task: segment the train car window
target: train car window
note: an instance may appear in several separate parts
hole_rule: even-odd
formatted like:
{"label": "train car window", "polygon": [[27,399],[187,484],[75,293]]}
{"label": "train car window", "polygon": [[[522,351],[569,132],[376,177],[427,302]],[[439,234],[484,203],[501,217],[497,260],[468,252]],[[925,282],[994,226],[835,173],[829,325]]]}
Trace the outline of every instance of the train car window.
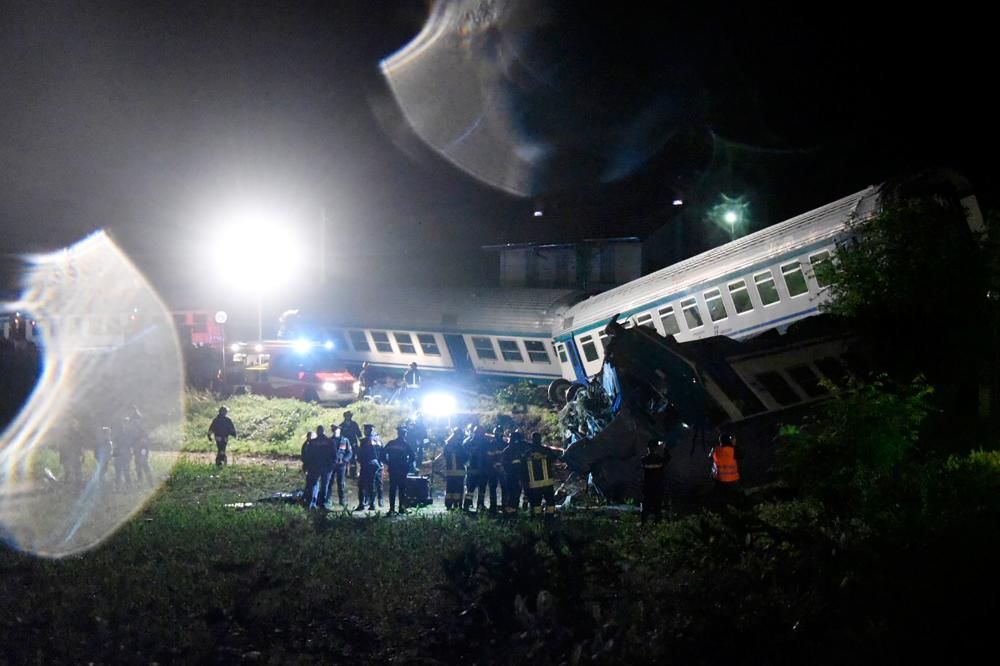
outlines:
{"label": "train car window", "polygon": [[741,279],[728,285],[730,295],[737,313],[740,314],[753,310],[753,304],[745,280]]}
{"label": "train car window", "polygon": [[756,375],[756,379],[781,406],[787,406],[800,401],[797,395],[788,383],[778,372],[773,371],[769,371]]}
{"label": "train car window", "polygon": [[622,326],[626,329],[630,329],[634,327],[635,326],[635,322],[633,320],[629,319],[624,322]]}
{"label": "train car window", "polygon": [[798,365],[787,369],[787,373],[795,383],[799,385],[808,396],[814,398],[826,395],[828,392],[826,388],[820,384],[819,378],[813,370],[807,365]]}
{"label": "train car window", "polygon": [[596,346],[591,336],[586,336],[580,339],[581,348],[584,354],[584,358],[588,361],[596,361],[599,359],[599,355],[597,351]]}
{"label": "train car window", "polygon": [[754,279],[762,304],[765,306],[771,305],[779,301],[779,297],[771,271],[767,271],[754,275]]}
{"label": "train car window", "polygon": [[504,360],[515,362],[523,362],[523,357],[517,344],[517,340],[510,340],[498,339],[501,354]]}
{"label": "train car window", "polygon": [[400,352],[404,354],[416,354],[416,349],[412,341],[412,338],[409,333],[399,332],[394,332],[393,334]]}
{"label": "train car window", "polygon": [[637,317],[635,321],[637,326],[644,327],[655,330],[655,326],[653,323],[653,319],[651,314],[647,313]]}
{"label": "train car window", "polygon": [[598,339],[600,343],[602,350],[606,351],[607,347],[608,339],[608,335],[601,330],[598,334]]}
{"label": "train car window", "polygon": [[827,357],[816,360],[814,364],[818,370],[836,386],[842,387],[846,384],[847,372],[839,360],[833,357]]}
{"label": "train car window", "polygon": [[561,363],[568,363],[568,357],[566,352],[565,345],[560,343],[556,345],[556,349]]}
{"label": "train car window", "polygon": [[678,333],[680,330],[679,324],[675,315],[673,306],[668,306],[660,309],[658,312],[665,336],[670,336]]}
{"label": "train car window", "polygon": [[370,347],[366,336],[365,335],[364,331],[359,331],[353,330],[348,332],[354,350],[358,352],[370,352]]}
{"label": "train car window", "polygon": [[417,334],[418,341],[422,350],[425,355],[440,356],[440,351],[433,335],[431,334]]}
{"label": "train car window", "polygon": [[830,251],[823,251],[809,256],[809,261],[812,268],[814,277],[817,283],[821,288],[829,286],[833,281],[833,266]]}
{"label": "train car window", "polygon": [[808,292],[808,287],[799,261],[795,261],[781,266],[781,270],[788,292],[791,297],[799,296]]}
{"label": "train car window", "polygon": [[328,332],[328,340],[333,343],[333,347],[335,350],[342,351],[349,349],[343,334],[341,330],[332,330]]}
{"label": "train car window", "polygon": [[703,322],[701,314],[698,308],[697,301],[693,298],[682,300],[680,305],[689,329],[697,328],[702,326]]}
{"label": "train car window", "polygon": [[490,338],[486,337],[473,337],[472,339],[474,348],[479,359],[491,360],[495,360],[498,358]]}
{"label": "train car window", "polygon": [[704,293],[704,297],[710,318],[714,322],[722,320],[729,317],[719,289],[713,289]]}
{"label": "train car window", "polygon": [[546,350],[543,342],[527,340],[524,343],[529,359],[533,363],[541,363],[550,364],[551,362]]}
{"label": "train car window", "polygon": [[383,353],[393,353],[393,350],[386,332],[380,331],[371,331],[371,335],[377,351]]}

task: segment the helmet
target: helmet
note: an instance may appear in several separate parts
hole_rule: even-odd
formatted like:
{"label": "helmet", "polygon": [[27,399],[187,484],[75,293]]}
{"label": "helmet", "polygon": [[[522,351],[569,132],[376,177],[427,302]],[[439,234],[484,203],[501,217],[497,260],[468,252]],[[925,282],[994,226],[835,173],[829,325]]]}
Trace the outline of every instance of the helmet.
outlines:
{"label": "helmet", "polygon": [[363,425],[363,429],[365,433],[369,433],[374,432],[374,428],[375,429],[373,424],[368,423]]}
{"label": "helmet", "polygon": [[325,430],[323,425],[318,425],[316,429],[316,433],[319,435],[323,434]]}
{"label": "helmet", "polygon": [[219,413],[220,415],[224,415],[228,412],[228,408],[225,406],[220,406],[218,414]]}
{"label": "helmet", "polygon": [[353,416],[353,412],[349,410],[347,411],[345,411],[343,415],[345,419],[346,418],[350,418]]}

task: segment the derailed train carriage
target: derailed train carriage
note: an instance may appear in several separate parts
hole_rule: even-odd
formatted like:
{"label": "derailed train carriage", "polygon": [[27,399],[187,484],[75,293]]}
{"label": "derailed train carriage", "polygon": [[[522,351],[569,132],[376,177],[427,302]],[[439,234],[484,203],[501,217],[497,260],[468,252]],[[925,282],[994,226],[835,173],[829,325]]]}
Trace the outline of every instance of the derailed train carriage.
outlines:
{"label": "derailed train carriage", "polygon": [[[819,315],[829,287],[824,269],[842,244],[856,241],[858,226],[878,212],[885,199],[931,193],[952,198],[966,207],[970,228],[982,230],[982,217],[969,184],[956,174],[940,171],[912,179],[873,186],[594,296],[558,289],[400,289],[377,297],[354,291],[288,322],[284,335],[326,338],[348,363],[369,365],[398,373],[413,361],[426,373],[456,373],[503,380],[520,379],[551,383],[550,398],[567,404],[562,411],[569,446],[564,459],[575,472],[592,475],[595,485],[611,500],[638,496],[641,457],[650,438],[664,439],[676,446],[712,436],[720,426],[750,434],[755,443],[767,439],[768,425],[826,396],[823,380],[840,384],[849,372],[850,334]],[[745,472],[752,478],[763,473],[766,456],[755,456]],[[706,478],[699,468],[688,476]]]}

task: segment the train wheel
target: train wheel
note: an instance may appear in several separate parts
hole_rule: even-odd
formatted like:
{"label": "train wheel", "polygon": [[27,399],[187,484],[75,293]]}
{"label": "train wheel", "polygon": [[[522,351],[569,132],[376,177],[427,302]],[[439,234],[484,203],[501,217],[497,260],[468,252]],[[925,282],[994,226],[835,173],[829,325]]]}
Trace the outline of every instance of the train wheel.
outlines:
{"label": "train wheel", "polygon": [[566,392],[566,399],[565,397],[567,403],[573,401],[576,397],[578,393],[586,388],[585,385],[578,383],[574,383],[570,386],[569,386]]}
{"label": "train wheel", "polygon": [[560,378],[551,382],[548,387],[547,394],[548,400],[552,403],[558,405],[564,404],[566,401],[566,393],[571,385],[570,381],[564,378]]}

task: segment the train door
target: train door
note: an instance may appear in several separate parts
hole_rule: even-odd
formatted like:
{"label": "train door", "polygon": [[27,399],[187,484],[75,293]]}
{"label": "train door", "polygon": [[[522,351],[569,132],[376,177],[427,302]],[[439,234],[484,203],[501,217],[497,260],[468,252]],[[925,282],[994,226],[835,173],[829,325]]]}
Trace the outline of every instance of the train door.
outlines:
{"label": "train door", "polygon": [[454,368],[457,372],[466,373],[470,373],[474,371],[466,342],[462,335],[448,334],[444,334],[443,336],[453,363]]}

